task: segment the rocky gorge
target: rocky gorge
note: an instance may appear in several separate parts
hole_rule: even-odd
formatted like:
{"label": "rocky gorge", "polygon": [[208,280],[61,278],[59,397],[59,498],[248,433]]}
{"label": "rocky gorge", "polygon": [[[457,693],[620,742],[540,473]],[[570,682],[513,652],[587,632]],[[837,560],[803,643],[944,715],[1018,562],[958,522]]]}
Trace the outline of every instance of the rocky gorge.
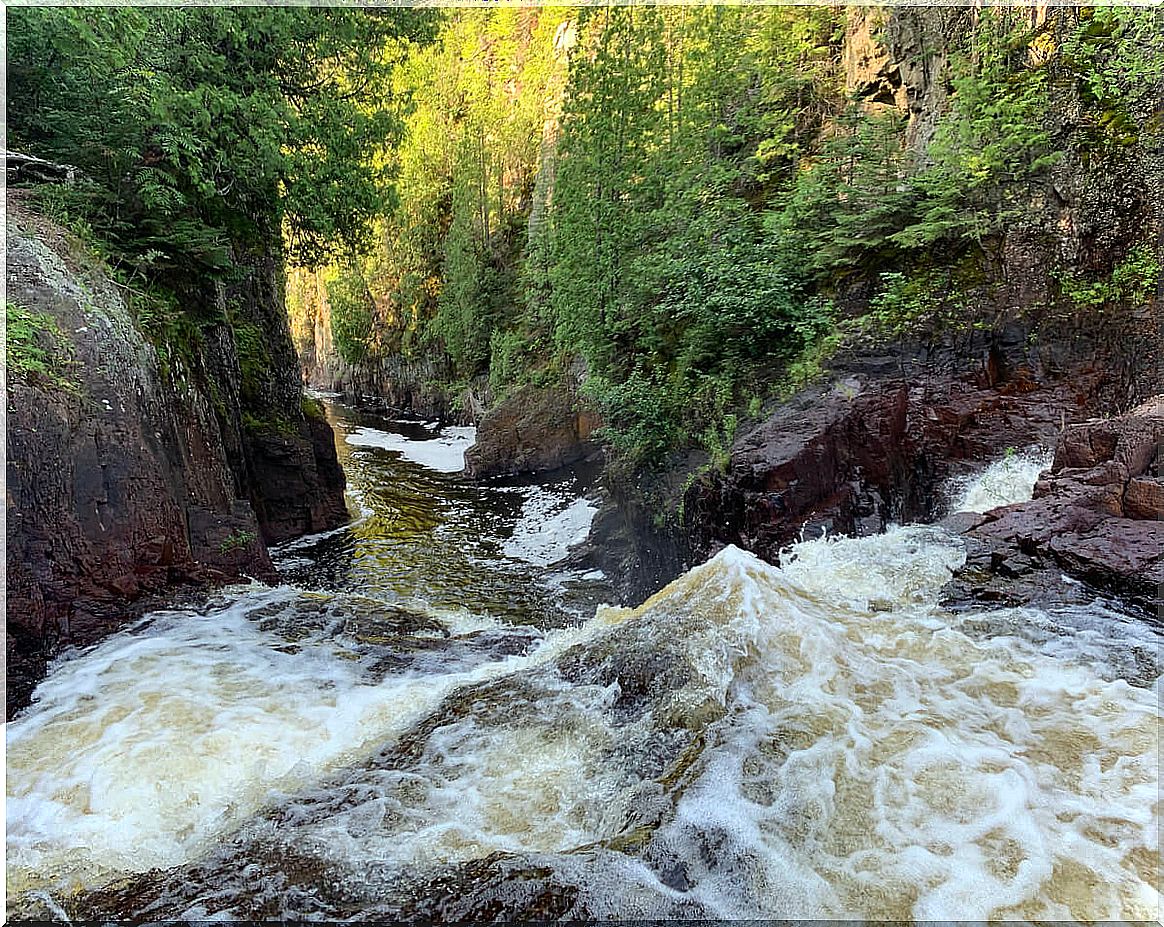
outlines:
{"label": "rocky gorge", "polygon": [[[345,522],[344,483],[329,425],[301,403],[294,365],[272,363],[261,387],[267,395],[243,400],[243,376],[233,331],[225,321],[205,331],[200,347],[184,356],[163,353],[143,336],[126,301],[131,296],[84,245],[25,203],[18,189],[8,191],[6,280],[9,311],[6,474],[7,711],[23,707],[50,659],[64,648],[89,646],[178,589],[203,589],[246,575],[267,579],[274,575],[266,545]],[[233,293],[210,297],[232,301],[274,353],[291,351],[275,265],[266,265]],[[27,316],[35,322],[25,340],[14,343],[14,328]],[[34,371],[20,369],[23,355],[40,362]]]}
{"label": "rocky gorge", "polygon": [[[756,410],[733,409],[733,438],[711,454],[695,440],[649,468],[619,462],[605,477],[605,502],[595,523],[595,556],[627,602],[638,602],[680,571],[733,543],[774,562],[789,542],[823,532],[863,535],[896,523],[936,521],[946,516],[943,486],[1007,454],[1036,446],[1052,452],[1074,427],[1093,419],[1116,419],[1164,391],[1158,272],[1164,196],[1164,149],[1155,130],[1126,135],[1118,145],[1100,140],[1092,109],[1102,108],[1101,124],[1117,118],[1117,101],[1053,73],[1054,92],[1039,100],[1037,118],[1055,155],[1020,188],[989,208],[998,215],[989,233],[964,253],[894,251],[892,261],[843,268],[828,293],[840,315],[841,346],[805,382],[755,395]],[[466,459],[470,474],[486,478],[538,471],[592,455],[603,434],[600,404],[588,397],[577,369],[557,382],[521,385],[494,403],[487,375],[457,382],[432,351],[370,350],[361,362],[339,357],[326,286],[305,277],[298,285],[314,289],[292,309],[305,379],[318,388],[378,396],[390,406],[478,424],[478,446]],[[987,26],[987,16],[966,7],[845,10],[834,76],[863,118],[902,126],[894,142],[908,153],[897,177],[925,170],[965,77],[960,55]],[[1067,18],[1034,7],[1012,13],[1030,47],[1011,45],[1007,65],[1037,73],[1069,43]],[[907,323],[880,324],[886,281],[913,275],[924,283]],[[535,165],[536,190],[553,194],[561,103],[555,100]],[[1128,125],[1151,118],[1144,107],[1118,112]],[[544,210],[539,199],[528,208],[531,236]],[[1120,582],[1143,599],[1130,566]],[[1084,31],[1098,37],[1109,27],[1094,19]],[[665,382],[643,403],[664,403]]]}

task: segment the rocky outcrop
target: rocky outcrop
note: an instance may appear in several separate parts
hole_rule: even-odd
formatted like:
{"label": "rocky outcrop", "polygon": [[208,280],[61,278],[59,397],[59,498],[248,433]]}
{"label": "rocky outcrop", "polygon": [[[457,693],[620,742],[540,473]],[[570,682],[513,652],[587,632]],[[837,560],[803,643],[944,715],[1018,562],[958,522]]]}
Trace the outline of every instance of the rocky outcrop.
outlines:
{"label": "rocky outcrop", "polygon": [[969,550],[967,563],[950,595],[953,599],[1018,603],[1032,600],[1032,590],[1050,591],[1058,598],[1061,571],[1100,589],[1106,590],[1148,606],[1156,605],[1164,576],[1164,487],[1160,477],[1160,445],[1164,435],[1164,396],[1155,398],[1127,414],[1113,419],[1089,421],[1068,428],[1059,439],[1052,468],[1036,485],[1032,501],[993,510],[964,528]]}
{"label": "rocky outcrop", "polygon": [[[332,527],[346,519],[342,476],[328,424],[304,419],[297,386],[293,399],[282,396],[281,434],[268,434],[241,405],[244,384],[228,323],[208,328],[201,348],[160,354],[140,333],[126,304],[126,292],[82,247],[10,195],[6,277],[10,319],[7,394],[7,620],[8,714],[25,702],[53,654],[66,645],[85,646],[121,626],[158,594],[184,584],[220,583],[240,576],[273,577],[265,542]],[[251,323],[277,351],[280,328],[259,328],[259,309],[251,308]],[[16,311],[32,334],[20,345],[11,326]],[[21,363],[20,352],[42,363]]]}
{"label": "rocky outcrop", "polygon": [[781,548],[803,536],[817,536],[822,532],[860,535],[881,532],[889,522],[927,521],[943,513],[940,485],[1010,448],[1053,443],[1065,416],[1080,418],[1091,404],[1095,379],[1037,386],[1024,381],[991,385],[984,372],[978,379],[947,374],[905,378],[863,373],[840,378],[829,386],[806,389],[736,441],[724,473],[709,473],[690,486],[684,501],[684,514],[698,557],[707,557],[729,542],[776,562]]}
{"label": "rocky outcrop", "polygon": [[593,413],[579,406],[577,398],[566,390],[524,386],[490,410],[478,424],[476,442],[465,454],[466,470],[470,476],[481,478],[552,470],[584,459],[597,453],[599,448],[592,435],[599,422]]}

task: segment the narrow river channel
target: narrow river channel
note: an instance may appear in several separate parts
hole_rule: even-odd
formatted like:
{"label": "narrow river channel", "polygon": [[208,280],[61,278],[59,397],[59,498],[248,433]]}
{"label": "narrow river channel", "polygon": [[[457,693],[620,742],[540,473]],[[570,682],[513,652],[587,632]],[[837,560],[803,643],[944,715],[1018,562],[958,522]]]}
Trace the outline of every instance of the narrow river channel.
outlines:
{"label": "narrow river channel", "polygon": [[935,527],[904,526],[870,538],[799,543],[779,569],[730,547],[634,609],[611,608],[605,578],[570,556],[594,517],[593,472],[573,471],[549,481],[478,487],[458,473],[472,430],[388,419],[328,400],[355,517],[349,526],[275,550],[283,585],[225,588],[206,606],[159,611],[88,651],[60,658],[26,710],[7,726],[8,896],[11,917],[427,919],[643,918],[1156,919],[1160,903],[1160,634],[1110,601],[1056,610],[1012,609],[951,613],[939,606],[941,588],[964,557],[959,541]]}

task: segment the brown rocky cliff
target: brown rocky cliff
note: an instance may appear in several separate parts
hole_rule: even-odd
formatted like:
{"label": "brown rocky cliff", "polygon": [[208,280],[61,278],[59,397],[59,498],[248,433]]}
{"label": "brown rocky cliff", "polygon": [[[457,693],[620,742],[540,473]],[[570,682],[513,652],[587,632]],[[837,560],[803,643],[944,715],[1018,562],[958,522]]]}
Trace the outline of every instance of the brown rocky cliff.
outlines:
{"label": "brown rocky cliff", "polygon": [[296,393],[286,435],[249,435],[241,425],[238,380],[222,373],[239,367],[232,338],[210,329],[199,356],[182,360],[175,353],[166,364],[135,327],[120,288],[78,244],[10,195],[8,215],[7,296],[9,303],[52,322],[36,338],[50,356],[56,375],[10,374],[7,384],[6,509],[8,714],[25,703],[50,658],[65,645],[88,645],[130,620],[150,598],[184,584],[218,583],[242,576],[273,577],[265,541],[334,526],[344,520],[343,483],[329,427],[304,420]]}
{"label": "brown rocky cliff", "polygon": [[550,389],[526,386],[517,390],[489,411],[478,425],[476,443],[465,453],[465,468],[470,477],[481,478],[552,470],[587,458],[598,453],[600,447],[592,435],[598,424],[596,415],[581,405],[575,393],[565,388]]}

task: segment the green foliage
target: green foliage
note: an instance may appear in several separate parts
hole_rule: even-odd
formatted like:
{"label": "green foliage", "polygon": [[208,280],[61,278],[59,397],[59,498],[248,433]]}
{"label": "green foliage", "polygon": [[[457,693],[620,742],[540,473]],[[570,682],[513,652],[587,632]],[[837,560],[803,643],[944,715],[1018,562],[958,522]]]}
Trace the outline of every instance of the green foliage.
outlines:
{"label": "green foliage", "polygon": [[846,342],[851,333],[846,327],[839,327],[836,331],[807,344],[804,348],[787,366],[783,377],[776,391],[778,396],[785,399],[824,376],[826,372],[826,364]]}
{"label": "green foliage", "polygon": [[324,407],[320,400],[304,395],[301,399],[301,409],[305,418],[309,420],[321,422],[326,421],[326,415]]}
{"label": "green foliage", "polygon": [[736,414],[727,414],[722,422],[708,427],[702,434],[700,443],[709,453],[712,466],[722,473],[726,473],[730,462],[730,452],[738,424],[738,420]]}
{"label": "green foliage", "polygon": [[957,329],[976,324],[989,324],[989,320],[982,319],[972,309],[953,268],[939,268],[909,275],[898,271],[883,272],[879,278],[880,285],[876,296],[871,300],[868,314],[864,320],[866,331],[879,335],[900,336],[925,330]]}
{"label": "green foliage", "polygon": [[1149,246],[1145,244],[1132,248],[1122,261],[1117,264],[1106,278],[1089,281],[1069,272],[1060,272],[1057,277],[1062,294],[1078,309],[1102,311],[1106,306],[1122,303],[1132,306],[1143,306],[1156,294],[1161,270],[1158,254]]}
{"label": "green foliage", "polygon": [[5,357],[7,376],[52,387],[70,393],[76,393],[79,389],[77,382],[69,376],[69,368],[73,365],[72,348],[52,316],[31,311],[9,301],[6,305],[6,320]]}
{"label": "green foliage", "polygon": [[[926,125],[888,103],[846,96],[842,55],[848,17],[841,9],[820,7],[631,7],[446,12],[434,44],[413,49],[395,75],[395,90],[411,101],[394,154],[397,198],[377,228],[377,247],[357,261],[367,298],[332,294],[333,330],[344,356],[366,363],[387,352],[427,353],[461,386],[488,372],[496,398],[518,383],[557,377],[579,358],[589,372],[585,390],[604,417],[602,435],[615,454],[637,464],[658,461],[679,444],[700,445],[722,466],[741,407],[757,415],[768,392],[786,393],[824,375],[832,355],[851,339],[913,337],[990,322],[975,303],[1008,229],[1031,222],[1031,189],[1046,190],[1048,173],[1065,155],[1142,143],[1159,127],[1152,94],[1161,81],[1161,13],[1127,9],[1056,11],[1037,18],[1023,10],[983,8],[962,38],[942,43],[949,62],[946,106],[936,125]],[[1134,298],[1155,278],[1145,256],[1100,282],[1062,275],[1060,288],[1083,306]],[[1080,105],[1061,106],[1058,96],[1075,92]]]}
{"label": "green foliage", "polygon": [[[394,203],[391,179],[396,167],[392,151],[401,127],[399,102],[392,85],[393,72],[413,42],[430,38],[432,15],[419,11],[394,11],[262,7],[20,8],[8,15],[8,132],[13,147],[79,167],[78,183],[40,188],[34,194],[43,211],[76,234],[106,261],[143,334],[156,346],[163,375],[180,359],[193,371],[208,328],[231,324],[242,374],[242,398],[253,426],[284,433],[296,425],[270,406],[278,376],[263,331],[246,313],[221,311],[221,293],[234,290],[250,300],[254,282],[287,257],[306,266],[369,251],[374,220]],[[226,409],[220,394],[215,394],[216,409]]]}
{"label": "green foliage", "polygon": [[219,552],[224,554],[245,549],[249,547],[258,540],[258,534],[254,531],[243,529],[239,529],[228,535],[219,546]]}
{"label": "green foliage", "polygon": [[912,254],[940,247],[944,256],[957,255],[969,248],[980,249],[1017,215],[1027,191],[1022,183],[1053,165],[1063,154],[1054,147],[1045,121],[1050,108],[1051,69],[1046,57],[1033,52],[1043,35],[1010,11],[985,9],[967,47],[951,53],[952,106],[937,128],[922,158],[904,146],[905,120],[896,112],[877,114],[853,104],[837,117],[833,133],[823,141],[818,157],[798,177],[785,207],[769,216],[770,229],[783,242],[790,262],[807,270],[815,283],[826,283],[856,272],[865,274],[888,263],[908,261]]}
{"label": "green foliage", "polygon": [[[447,11],[441,20],[438,41],[425,47],[415,46],[394,76],[394,89],[411,104],[402,116],[403,134],[392,155],[396,170],[393,201],[377,228],[376,245],[359,266],[375,311],[351,334],[365,343],[364,359],[383,352],[444,354],[454,379],[463,382],[485,371],[490,361],[494,332],[516,328],[524,298],[519,278],[543,128],[565,73],[564,55],[553,43],[570,11],[550,8]],[[310,311],[306,303],[291,301],[292,319]]]}
{"label": "green foliage", "polygon": [[1159,8],[1095,7],[1080,10],[1077,27],[1063,40],[1061,59],[1064,69],[1073,79],[1085,105],[1081,114],[1093,145],[1127,147],[1135,144],[1146,135],[1159,134],[1164,121],[1159,104],[1159,88],[1164,82],[1164,12]]}
{"label": "green foliage", "polygon": [[1020,206],[1015,196],[1018,183],[1044,170],[1062,156],[1052,145],[1045,121],[1050,108],[1050,79],[1047,59],[1030,51],[1042,35],[1003,11],[985,12],[973,35],[972,48],[952,59],[954,112],[941,123],[928,152],[934,164],[919,174],[913,184],[922,196],[917,221],[895,234],[894,241],[911,248],[951,239],[978,244],[1001,228]]}
{"label": "green foliage", "polygon": [[245,410],[241,416],[243,425],[246,430],[255,434],[273,435],[283,437],[295,437],[299,432],[299,424],[286,415],[274,413],[260,416]]}
{"label": "green foliage", "polygon": [[110,256],[106,243],[98,236],[87,216],[86,208],[90,187],[85,181],[71,184],[41,184],[32,190],[32,199],[39,211],[56,224],[74,236],[86,250],[99,260],[108,262]]}
{"label": "green foliage", "polygon": [[682,434],[677,424],[680,414],[673,395],[666,384],[646,373],[636,371],[622,381],[611,381],[600,375],[591,375],[582,387],[582,394],[595,405],[604,423],[596,435],[608,444],[618,456],[634,461],[649,461],[657,459],[680,439]]}
{"label": "green foliage", "polygon": [[557,358],[549,345],[532,333],[525,330],[499,331],[494,332],[491,339],[489,369],[490,387],[496,401],[500,401],[514,387],[530,381],[538,385],[551,385],[559,376],[560,372],[554,362]]}
{"label": "green foliage", "polygon": [[357,267],[350,265],[326,283],[326,287],[331,314],[332,337],[340,356],[347,362],[354,365],[362,362],[367,356],[373,331],[375,306],[365,280]]}
{"label": "green foliage", "polygon": [[245,8],[56,9],[14,8],[8,20],[9,134],[13,145],[80,167],[87,179],[74,194],[94,232],[107,241],[119,264],[152,277],[224,275],[232,265],[234,245],[269,241],[285,225],[293,258],[315,264],[341,248],[362,247],[371,219],[383,208],[385,153],[398,128],[387,80],[409,34],[423,30],[422,14],[311,9]]}
{"label": "green foliage", "polygon": [[792,258],[755,203],[789,179],[797,156],[821,128],[829,88],[811,81],[813,52],[828,48],[837,27],[831,11],[765,11],[721,8],[694,10],[607,9],[581,18],[592,52],[573,59],[564,113],[558,170],[547,238],[550,318],[559,347],[581,353],[598,377],[608,440],[619,450],[641,460],[650,460],[678,441],[694,440],[716,448],[722,422],[752,370],[782,364],[821,328],[823,303],[806,292],[799,257]]}
{"label": "green foliage", "polygon": [[232,330],[241,373],[241,395],[247,405],[255,406],[259,404],[264,385],[271,375],[271,361],[262,330],[256,325],[247,321],[235,320],[232,325]]}

